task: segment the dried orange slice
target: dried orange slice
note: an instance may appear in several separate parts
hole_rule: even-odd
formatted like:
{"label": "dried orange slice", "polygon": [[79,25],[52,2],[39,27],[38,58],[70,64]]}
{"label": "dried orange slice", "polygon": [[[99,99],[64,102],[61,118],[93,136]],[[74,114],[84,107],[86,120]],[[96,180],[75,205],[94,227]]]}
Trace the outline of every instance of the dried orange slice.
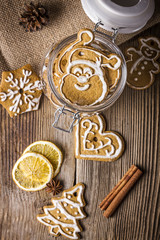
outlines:
{"label": "dried orange slice", "polygon": [[35,153],[26,153],[21,156],[17,161],[14,166],[12,171],[12,175],[13,179],[17,186],[24,190],[29,191],[37,191],[42,189],[45,188],[47,183],[52,179],[53,175],[53,167],[51,163],[42,155]]}
{"label": "dried orange slice", "polygon": [[54,177],[59,173],[63,158],[62,153],[58,147],[54,144],[52,142],[46,141],[36,141],[30,145],[25,149],[24,153],[29,152],[33,152],[41,154],[49,160],[53,167],[54,173]]}

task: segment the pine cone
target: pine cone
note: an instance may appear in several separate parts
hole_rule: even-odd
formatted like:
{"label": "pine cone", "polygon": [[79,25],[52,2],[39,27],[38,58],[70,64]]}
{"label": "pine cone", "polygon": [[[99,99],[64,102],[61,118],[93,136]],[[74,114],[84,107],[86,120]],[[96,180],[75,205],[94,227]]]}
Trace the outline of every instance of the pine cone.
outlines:
{"label": "pine cone", "polygon": [[47,14],[47,10],[39,3],[36,5],[35,6],[32,2],[29,4],[25,4],[24,7],[24,11],[22,15],[21,13],[20,21],[20,25],[21,25],[25,28],[26,32],[34,32],[38,30],[42,29],[42,25],[47,25],[49,18]]}

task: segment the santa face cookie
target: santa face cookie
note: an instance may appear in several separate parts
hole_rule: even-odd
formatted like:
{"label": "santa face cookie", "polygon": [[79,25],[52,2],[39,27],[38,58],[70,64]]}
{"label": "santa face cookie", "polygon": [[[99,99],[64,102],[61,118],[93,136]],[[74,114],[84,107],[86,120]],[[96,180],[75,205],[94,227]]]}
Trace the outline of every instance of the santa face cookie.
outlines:
{"label": "santa face cookie", "polygon": [[[55,61],[54,66],[54,81],[59,91],[66,101],[82,106],[86,105],[91,106],[102,102],[108,94],[110,90],[110,86],[112,87],[116,85],[120,77],[121,67],[121,61],[120,57],[116,54],[111,53],[107,55],[90,46],[94,39],[94,34],[91,30],[85,29],[81,29],[78,34],[77,40],[61,51],[58,57]],[[109,69],[109,75],[110,79],[108,79],[105,69]],[[114,77],[111,78],[112,74],[112,70]]]}
{"label": "santa face cookie", "polygon": [[11,117],[13,117],[19,114],[30,111],[37,110],[39,106],[39,103],[42,92],[44,85],[37,75],[33,71],[31,67],[32,66],[28,64],[19,69],[9,72],[3,72],[2,75],[2,79],[0,87],[0,102],[6,109]]}
{"label": "santa face cookie", "polygon": [[96,115],[84,117],[80,120],[79,124],[76,125],[75,130],[75,157],[79,159],[93,160],[102,161],[113,161],[118,159],[122,154],[124,150],[124,141],[122,137],[116,132],[110,131],[105,131],[105,121],[101,115],[98,114],[94,114]]}
{"label": "santa face cookie", "polygon": [[132,48],[128,48],[127,50],[127,54],[130,58],[127,62],[127,68],[128,72],[127,83],[131,88],[142,90],[147,88],[151,86],[153,84],[155,77],[154,75],[159,73],[160,71],[160,65],[157,61],[157,60],[160,56],[160,40],[155,37],[149,37],[145,39],[141,38],[140,37],[139,44],[139,49]]}
{"label": "santa face cookie", "polygon": [[52,202],[54,204],[51,206],[46,206],[42,209],[44,209],[44,214],[41,214],[37,216],[37,218],[40,222],[49,227],[49,231],[51,235],[57,236],[62,235],[70,239],[79,239],[78,231],[79,232],[83,231],[78,221],[80,219],[82,219],[86,217],[85,213],[83,211],[83,207],[85,206],[85,202],[83,196],[84,186],[82,183],[78,183],[73,187],[67,190],[63,191],[62,196],[63,197],[56,197],[52,198]]}

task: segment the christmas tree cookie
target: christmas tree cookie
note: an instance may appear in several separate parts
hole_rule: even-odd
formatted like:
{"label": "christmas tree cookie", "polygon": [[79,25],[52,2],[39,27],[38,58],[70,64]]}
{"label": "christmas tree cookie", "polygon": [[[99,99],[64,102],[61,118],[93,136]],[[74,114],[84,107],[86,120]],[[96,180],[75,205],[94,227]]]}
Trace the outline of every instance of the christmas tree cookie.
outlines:
{"label": "christmas tree cookie", "polygon": [[85,213],[83,211],[83,207],[85,206],[85,202],[83,198],[84,185],[81,183],[79,183],[67,190],[63,191],[62,196],[60,197],[56,197],[52,198],[52,204],[54,205],[44,207],[44,214],[41,214],[37,216],[37,218],[40,222],[49,227],[49,231],[52,235],[57,236],[62,235],[70,239],[79,239],[78,231],[79,232],[83,231],[82,230],[81,226],[79,224],[78,220],[86,217]]}
{"label": "christmas tree cookie", "polygon": [[2,79],[0,87],[0,102],[3,106],[8,112],[11,117],[13,117],[19,114],[30,111],[38,109],[39,105],[40,98],[42,93],[42,90],[44,86],[42,82],[37,75],[33,71],[31,65],[28,64],[19,69],[8,72],[3,72],[2,75]]}

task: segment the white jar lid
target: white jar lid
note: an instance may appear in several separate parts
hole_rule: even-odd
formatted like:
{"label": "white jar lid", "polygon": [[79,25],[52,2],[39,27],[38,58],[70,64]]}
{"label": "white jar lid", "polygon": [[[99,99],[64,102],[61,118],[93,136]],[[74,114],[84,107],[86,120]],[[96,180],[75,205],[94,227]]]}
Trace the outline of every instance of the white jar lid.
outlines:
{"label": "white jar lid", "polygon": [[112,31],[112,28],[118,28],[120,33],[131,33],[137,31],[146,25],[147,21],[150,19],[153,14],[155,6],[154,1],[155,0],[100,0],[81,0],[82,5],[85,12],[91,20],[95,23],[99,22],[100,20],[103,24],[103,28],[107,30]]}

